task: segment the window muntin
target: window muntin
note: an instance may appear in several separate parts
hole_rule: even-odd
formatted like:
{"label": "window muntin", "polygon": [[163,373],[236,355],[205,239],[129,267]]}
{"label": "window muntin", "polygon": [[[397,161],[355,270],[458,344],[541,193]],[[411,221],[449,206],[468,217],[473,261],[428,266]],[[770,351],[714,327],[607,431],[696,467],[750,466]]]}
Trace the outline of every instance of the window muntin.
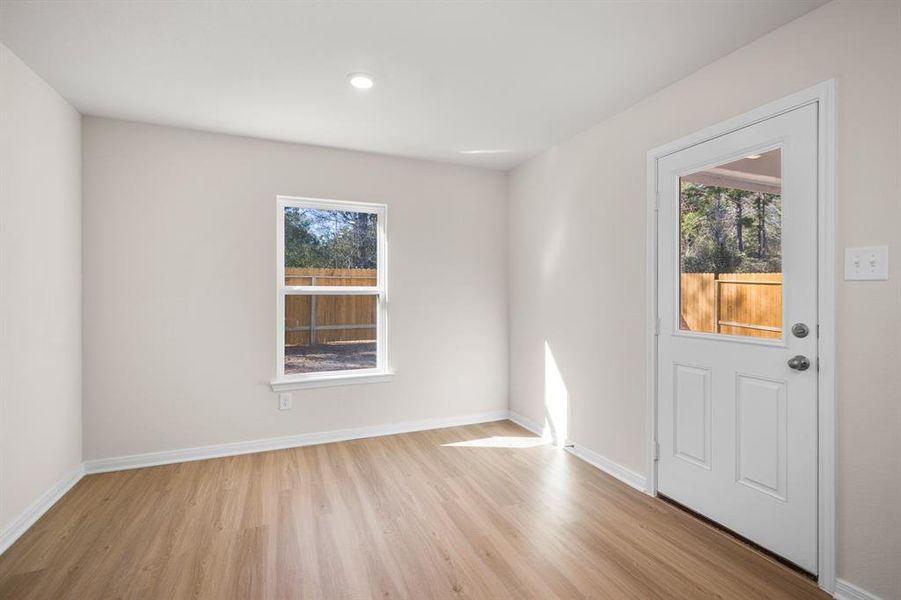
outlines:
{"label": "window muntin", "polygon": [[385,373],[386,369],[385,323],[386,319],[385,253],[386,209],[385,205],[280,197],[278,203],[278,346],[277,381],[301,381],[356,375]]}

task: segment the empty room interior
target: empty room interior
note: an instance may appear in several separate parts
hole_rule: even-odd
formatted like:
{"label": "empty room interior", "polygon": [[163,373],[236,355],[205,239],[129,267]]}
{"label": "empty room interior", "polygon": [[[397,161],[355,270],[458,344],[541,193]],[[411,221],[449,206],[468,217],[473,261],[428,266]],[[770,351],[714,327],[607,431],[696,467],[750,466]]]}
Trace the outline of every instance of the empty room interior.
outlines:
{"label": "empty room interior", "polygon": [[0,0],[0,600],[231,599],[901,599],[901,0],[588,0],[582,1]]}

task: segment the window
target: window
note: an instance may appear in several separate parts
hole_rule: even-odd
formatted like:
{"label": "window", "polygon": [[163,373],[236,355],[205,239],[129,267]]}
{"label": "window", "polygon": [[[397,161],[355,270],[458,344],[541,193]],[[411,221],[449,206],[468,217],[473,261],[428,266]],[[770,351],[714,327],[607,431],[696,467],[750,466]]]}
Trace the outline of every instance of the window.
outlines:
{"label": "window", "polygon": [[782,228],[781,147],[685,175],[680,180],[680,330],[750,337],[782,338]]}
{"label": "window", "polygon": [[277,391],[331,384],[378,381],[388,378],[386,347],[386,205],[286,197],[279,196],[277,212],[277,375],[271,386]]}

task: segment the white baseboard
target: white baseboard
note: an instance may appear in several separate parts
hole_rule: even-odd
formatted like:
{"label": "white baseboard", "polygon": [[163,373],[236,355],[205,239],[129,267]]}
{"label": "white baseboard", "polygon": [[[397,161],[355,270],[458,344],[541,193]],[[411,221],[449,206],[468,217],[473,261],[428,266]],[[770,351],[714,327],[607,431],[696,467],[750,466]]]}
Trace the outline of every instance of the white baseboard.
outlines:
{"label": "white baseboard", "polygon": [[578,444],[573,443],[565,449],[579,458],[632,487],[644,493],[646,490],[646,477],[587,448]]}
{"label": "white baseboard", "polygon": [[[570,453],[606,473],[640,491],[645,493],[647,484],[645,476],[619,464],[581,445],[568,441],[565,448]],[[544,427],[537,422],[511,410],[509,414],[509,419],[539,436],[549,435]]]}
{"label": "white baseboard", "polygon": [[89,474],[123,470],[252,453],[380,436],[504,420],[508,418],[508,410],[502,409],[489,412],[454,417],[430,419],[356,428],[302,434],[287,436],[163,451],[85,461],[85,472]]}
{"label": "white baseboard", "polygon": [[22,513],[0,532],[0,555],[4,552],[84,476],[84,466],[80,463],[63,478],[25,509]]}
{"label": "white baseboard", "polygon": [[548,434],[544,430],[543,426],[537,422],[530,419],[514,411],[510,410],[508,413],[508,419],[537,435],[542,436]]}
{"label": "white baseboard", "polygon": [[508,416],[508,410],[503,409],[483,413],[444,418],[440,418],[281,437],[174,450],[85,461],[80,464],[65,477],[24,510],[16,519],[0,532],[0,555],[4,552],[86,474],[99,473],[243,454],[371,437],[505,420]]}
{"label": "white baseboard", "polygon": [[[484,413],[445,418],[430,419],[375,426],[312,433],[133,455],[86,461],[76,466],[70,473],[24,510],[16,519],[0,532],[0,555],[4,552],[86,474],[123,470],[311,445],[489,422],[509,419],[539,436],[545,435],[544,426],[512,410],[503,409]],[[578,444],[571,444],[565,448],[571,454],[640,491],[646,491],[646,477]],[[879,600],[881,598],[839,578],[835,585],[835,599],[840,600]]]}
{"label": "white baseboard", "polygon": [[[595,452],[577,444],[567,442],[572,445],[566,447],[567,451],[597,468],[642,492],[647,493],[647,483],[646,476],[621,465]],[[882,600],[880,597],[842,579],[836,579],[834,597],[837,600]],[[511,410],[508,419],[539,436],[547,435],[544,427],[539,423]]]}
{"label": "white baseboard", "polygon": [[842,579],[836,579],[834,597],[837,600],[881,600],[880,597]]}

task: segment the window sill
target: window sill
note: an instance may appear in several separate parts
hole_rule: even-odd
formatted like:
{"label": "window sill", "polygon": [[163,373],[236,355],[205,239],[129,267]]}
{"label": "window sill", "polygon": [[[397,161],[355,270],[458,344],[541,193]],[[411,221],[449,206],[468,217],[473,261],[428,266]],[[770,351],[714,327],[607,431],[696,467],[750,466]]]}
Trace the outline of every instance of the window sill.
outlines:
{"label": "window sill", "polygon": [[346,385],[380,383],[392,381],[394,373],[390,371],[376,371],[363,373],[341,374],[333,374],[318,376],[314,375],[299,379],[283,379],[270,382],[272,392],[282,392],[314,388]]}

